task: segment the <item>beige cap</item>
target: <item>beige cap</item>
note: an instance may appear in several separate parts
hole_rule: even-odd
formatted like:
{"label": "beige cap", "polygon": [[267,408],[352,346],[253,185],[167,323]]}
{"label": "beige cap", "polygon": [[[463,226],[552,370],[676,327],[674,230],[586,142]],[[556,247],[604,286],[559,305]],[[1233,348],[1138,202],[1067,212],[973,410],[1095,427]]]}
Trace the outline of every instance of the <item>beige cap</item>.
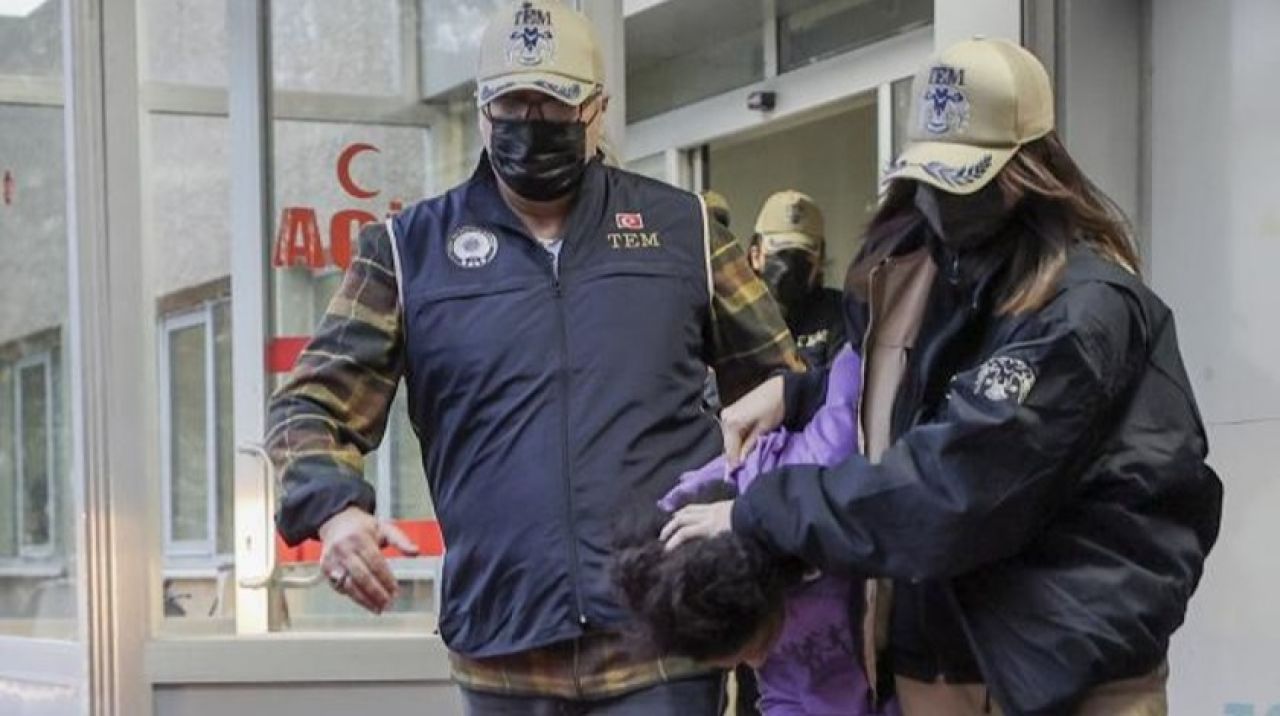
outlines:
{"label": "beige cap", "polygon": [[1044,136],[1054,128],[1054,98],[1047,71],[1034,55],[1009,40],[976,38],[953,45],[919,72],[913,82],[907,147],[888,169],[883,181],[912,178],[953,194],[972,194],[987,184],[1004,166],[1022,145]]}
{"label": "beige cap", "polygon": [[492,16],[482,41],[478,81],[477,101],[482,105],[506,93],[522,90],[536,90],[570,105],[578,106],[588,99],[604,81],[603,61],[593,29],[585,16],[556,0],[523,0],[509,5]]}
{"label": "beige cap", "polygon": [[769,253],[790,249],[800,249],[821,255],[825,236],[825,224],[821,210],[809,196],[797,191],[788,190],[775,193],[766,200],[757,219],[755,233],[760,235],[764,252]]}

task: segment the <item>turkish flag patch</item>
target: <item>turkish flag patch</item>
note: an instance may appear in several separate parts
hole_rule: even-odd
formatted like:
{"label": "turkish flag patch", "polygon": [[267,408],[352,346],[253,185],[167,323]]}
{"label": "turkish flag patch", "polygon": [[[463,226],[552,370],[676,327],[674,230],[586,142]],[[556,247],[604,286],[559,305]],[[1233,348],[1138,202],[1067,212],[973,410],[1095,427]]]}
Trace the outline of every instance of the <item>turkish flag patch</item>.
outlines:
{"label": "turkish flag patch", "polygon": [[644,223],[642,214],[638,213],[616,213],[616,225],[618,229],[627,230],[644,230]]}

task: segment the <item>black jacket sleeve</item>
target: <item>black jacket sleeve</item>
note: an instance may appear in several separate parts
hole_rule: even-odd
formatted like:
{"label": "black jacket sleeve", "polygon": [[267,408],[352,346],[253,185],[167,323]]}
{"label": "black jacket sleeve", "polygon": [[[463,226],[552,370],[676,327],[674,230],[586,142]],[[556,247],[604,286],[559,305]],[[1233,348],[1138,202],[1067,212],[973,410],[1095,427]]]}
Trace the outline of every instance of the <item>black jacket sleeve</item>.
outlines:
{"label": "black jacket sleeve", "polygon": [[789,430],[799,431],[809,422],[825,400],[829,369],[826,365],[801,373],[789,373],[783,375],[784,384],[784,415],[783,426]]}
{"label": "black jacket sleeve", "polygon": [[975,369],[954,376],[938,418],[905,431],[876,465],[857,455],[834,467],[795,466],[761,476],[733,507],[733,527],[736,533],[755,538],[776,552],[796,556],[824,569],[907,579],[945,578],[1018,553],[1069,495],[1104,415],[1145,361],[1145,339],[1140,311],[1127,294],[1104,284],[1088,284],[1071,291],[1022,324],[1006,344]]}

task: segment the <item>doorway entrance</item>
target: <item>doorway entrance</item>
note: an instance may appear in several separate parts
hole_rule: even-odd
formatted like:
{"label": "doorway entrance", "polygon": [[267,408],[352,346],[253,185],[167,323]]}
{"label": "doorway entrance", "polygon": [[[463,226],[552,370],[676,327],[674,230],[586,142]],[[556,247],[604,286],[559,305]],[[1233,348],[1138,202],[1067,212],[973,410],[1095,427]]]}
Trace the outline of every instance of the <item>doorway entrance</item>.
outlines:
{"label": "doorway entrance", "polygon": [[826,229],[825,283],[838,289],[843,283],[845,270],[858,249],[865,226],[876,209],[879,176],[878,117],[876,92],[868,92],[832,107],[711,142],[701,154],[704,165],[702,172],[705,187],[723,194],[731,209],[731,231],[745,243],[752,236],[759,210],[769,196],[782,190],[794,190],[809,195],[823,212]]}

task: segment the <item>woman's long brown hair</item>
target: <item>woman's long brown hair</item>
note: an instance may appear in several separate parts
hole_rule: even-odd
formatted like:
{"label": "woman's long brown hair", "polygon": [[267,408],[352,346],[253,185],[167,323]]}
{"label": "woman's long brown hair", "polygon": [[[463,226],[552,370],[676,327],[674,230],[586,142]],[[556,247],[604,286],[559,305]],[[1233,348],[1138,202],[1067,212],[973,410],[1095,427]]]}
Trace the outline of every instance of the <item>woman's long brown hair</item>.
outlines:
{"label": "woman's long brown hair", "polygon": [[[1067,261],[1068,251],[1076,244],[1088,245],[1104,257],[1137,274],[1141,263],[1128,223],[1120,209],[1079,168],[1053,131],[1045,136],[1023,146],[995,178],[1008,206],[1016,207],[1010,221],[1019,222],[1021,230],[1012,232],[1011,259],[998,314],[1013,315],[1037,311],[1052,297]],[[893,182],[883,204],[868,227],[865,248],[850,271],[847,288],[865,297],[866,280],[872,268],[892,250],[893,238],[920,227],[925,221],[913,204],[915,182],[900,180]]]}

